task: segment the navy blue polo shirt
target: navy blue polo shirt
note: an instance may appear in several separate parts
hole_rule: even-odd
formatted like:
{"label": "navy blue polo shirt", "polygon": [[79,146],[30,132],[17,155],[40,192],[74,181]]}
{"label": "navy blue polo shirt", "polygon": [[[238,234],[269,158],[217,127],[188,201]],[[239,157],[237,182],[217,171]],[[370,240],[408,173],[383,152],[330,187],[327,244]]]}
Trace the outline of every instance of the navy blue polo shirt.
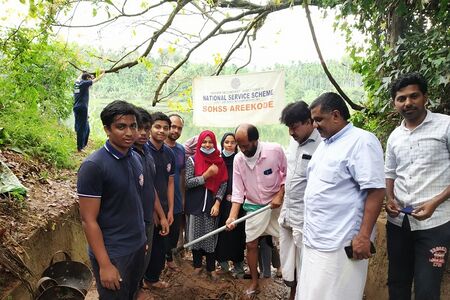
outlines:
{"label": "navy blue polo shirt", "polygon": [[136,148],[133,148],[134,151],[139,154],[142,159],[143,163],[144,173],[144,183],[142,195],[142,201],[144,220],[147,224],[153,223],[153,216],[155,196],[155,189],[154,182],[156,174],[155,163],[150,151],[150,146],[144,143],[143,148],[143,152]]}
{"label": "navy blue polo shirt", "polygon": [[88,107],[89,101],[89,87],[93,84],[93,80],[79,80],[81,81],[76,81],[74,85],[74,107],[83,106]]}
{"label": "navy blue polo shirt", "polygon": [[156,169],[155,186],[157,192],[163,209],[167,215],[169,207],[168,204],[168,182],[170,176],[174,176],[175,172],[175,157],[172,150],[167,145],[163,144],[159,151],[149,140],[148,144],[150,147],[151,154],[154,160]]}
{"label": "navy blue polo shirt", "polygon": [[[92,201],[101,201],[97,221],[102,232],[105,246],[110,258],[122,257],[138,250],[146,241],[145,229],[141,197],[144,180],[142,163],[140,157],[131,150],[124,156],[107,141],[105,145],[85,159],[78,170],[77,192],[80,197],[92,198]],[[89,255],[94,256],[90,248]]]}
{"label": "navy blue polo shirt", "polygon": [[175,187],[174,192],[174,214],[177,214],[183,212],[182,197],[180,181],[181,179],[181,172],[185,167],[185,151],[184,147],[180,144],[176,143],[174,147],[169,146],[173,152],[175,157],[175,172],[174,183]]}

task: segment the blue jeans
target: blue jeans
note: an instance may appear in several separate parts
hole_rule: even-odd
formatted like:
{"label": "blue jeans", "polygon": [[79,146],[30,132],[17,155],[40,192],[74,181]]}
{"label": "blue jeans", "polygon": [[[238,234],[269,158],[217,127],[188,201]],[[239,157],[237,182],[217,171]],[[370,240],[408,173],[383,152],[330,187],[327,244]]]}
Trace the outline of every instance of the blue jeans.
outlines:
{"label": "blue jeans", "polygon": [[120,283],[120,289],[116,291],[104,288],[101,284],[99,274],[99,265],[94,257],[90,257],[94,275],[96,280],[96,285],[100,300],[133,300],[141,279],[142,270],[144,263],[145,244],[136,251],[128,255],[116,258],[110,258],[111,262],[118,270],[122,279]]}
{"label": "blue jeans", "polygon": [[440,299],[440,292],[441,282],[448,258],[448,249],[450,245],[450,221],[444,224],[431,229],[411,231],[409,221],[406,216],[401,227],[388,222],[386,226],[387,236],[387,247],[389,264],[388,275],[389,298],[397,300],[411,300],[411,293],[412,283],[414,278],[415,300],[436,300]]}
{"label": "blue jeans", "polygon": [[77,106],[73,108],[73,109],[75,120],[75,129],[77,136],[77,150],[81,150],[87,145],[90,132],[90,129],[88,121],[88,108],[85,106]]}

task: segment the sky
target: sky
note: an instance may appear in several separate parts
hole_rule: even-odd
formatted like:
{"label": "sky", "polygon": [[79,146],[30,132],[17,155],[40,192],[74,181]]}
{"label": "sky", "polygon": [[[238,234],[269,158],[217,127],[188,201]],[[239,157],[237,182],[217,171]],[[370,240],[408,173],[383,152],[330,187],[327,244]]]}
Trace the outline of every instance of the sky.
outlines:
{"label": "sky", "polygon": [[[249,67],[262,68],[276,64],[288,64],[294,61],[315,62],[319,61],[310,32],[305,13],[303,7],[294,7],[270,14],[262,28],[258,31],[256,40],[252,42],[252,61]],[[149,28],[124,26],[124,23],[116,22],[116,24],[100,31],[94,28],[79,28],[63,29],[58,32],[64,40],[108,49],[123,49],[124,44],[131,47],[140,41]],[[339,60],[345,56],[345,40],[342,34],[333,30],[334,11],[328,11],[327,17],[323,18],[323,14],[314,7],[310,8],[318,42],[325,60]],[[209,41],[195,51],[189,61],[214,63],[214,56],[218,54],[223,58],[229,49],[224,45],[228,45],[236,38],[228,36],[222,36]],[[92,8],[84,2],[80,2],[76,16],[71,22],[72,25],[92,23],[102,17],[102,13],[99,9],[96,19],[92,15]],[[2,3],[3,8],[0,13],[0,18],[6,15],[10,16],[13,11],[25,14],[28,7],[15,0],[9,0]],[[246,46],[241,50],[237,51],[230,61],[238,66],[247,63],[249,51]],[[180,28],[198,28],[199,24],[192,23],[192,18],[188,22],[181,17],[175,19],[174,24]],[[169,41],[162,37],[157,47],[167,48]]]}

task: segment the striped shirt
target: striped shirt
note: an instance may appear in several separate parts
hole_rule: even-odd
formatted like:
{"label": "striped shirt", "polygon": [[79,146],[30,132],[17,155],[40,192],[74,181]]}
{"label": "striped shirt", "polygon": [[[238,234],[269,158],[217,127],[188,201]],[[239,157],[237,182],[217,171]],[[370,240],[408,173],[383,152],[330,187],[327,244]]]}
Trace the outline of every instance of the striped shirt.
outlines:
{"label": "striped shirt", "polygon": [[[411,130],[405,127],[404,122],[392,132],[388,139],[386,152],[385,167],[385,177],[394,180],[394,196],[401,207],[411,206],[416,207],[430,200],[450,185],[450,116],[434,113],[427,111],[427,116],[419,126]],[[447,199],[437,207],[432,216],[426,220],[420,221],[410,216],[409,219],[411,230],[420,230],[433,228],[450,221],[450,201]],[[404,214],[400,212],[400,215],[394,218],[388,216],[388,221],[399,226],[402,225]]]}

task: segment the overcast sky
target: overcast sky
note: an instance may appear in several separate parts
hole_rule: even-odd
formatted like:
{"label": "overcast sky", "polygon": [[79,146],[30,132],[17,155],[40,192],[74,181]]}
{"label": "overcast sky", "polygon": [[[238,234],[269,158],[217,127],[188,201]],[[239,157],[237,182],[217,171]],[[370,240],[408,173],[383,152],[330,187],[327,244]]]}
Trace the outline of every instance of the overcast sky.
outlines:
{"label": "overcast sky", "polygon": [[[301,6],[270,14],[262,28],[258,31],[257,38],[252,44],[252,61],[251,65],[257,69],[272,65],[276,63],[287,64],[293,61],[312,62],[319,61],[311,36],[304,10]],[[119,49],[126,45],[132,45],[138,43],[143,29],[134,30],[137,34],[133,34],[129,26],[123,26],[118,23],[106,30],[98,31],[93,28],[74,28],[61,30],[60,35],[67,41],[99,47],[115,49]],[[311,6],[311,11],[316,33],[323,56],[327,60],[340,60],[345,54],[345,40],[341,33],[333,31],[334,14],[331,10],[326,18],[322,18],[322,12]],[[214,55],[219,53],[223,58],[226,54],[230,43],[234,38],[222,36],[206,43],[200,48],[195,51],[191,58],[191,62],[214,62]],[[83,7],[86,3],[80,2],[78,17],[72,20],[72,24],[88,24],[93,22],[92,7]],[[11,19],[12,11],[26,11],[26,7],[18,1],[11,0],[3,4],[4,8],[0,12],[1,17],[8,15]],[[237,65],[243,65],[248,59],[248,48],[236,52],[231,62]],[[164,40],[160,40],[159,47],[164,47]],[[195,26],[184,22],[180,26]]]}

